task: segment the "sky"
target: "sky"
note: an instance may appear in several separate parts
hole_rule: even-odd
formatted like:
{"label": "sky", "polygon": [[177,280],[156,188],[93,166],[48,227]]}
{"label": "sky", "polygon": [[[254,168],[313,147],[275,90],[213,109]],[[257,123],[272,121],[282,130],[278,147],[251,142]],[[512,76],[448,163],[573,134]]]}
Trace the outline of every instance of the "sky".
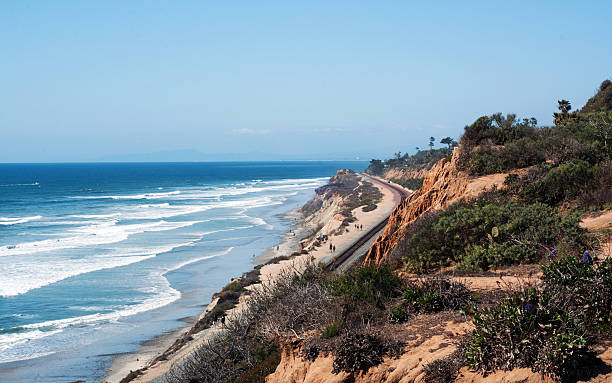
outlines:
{"label": "sky", "polygon": [[199,153],[213,159],[221,155],[245,159],[322,159],[390,157],[395,151],[414,152],[416,146],[425,147],[430,136],[459,138],[465,126],[482,115],[502,112],[537,118],[541,125],[550,124],[559,98],[569,99],[576,109],[584,104],[603,80],[612,77],[612,35],[609,22],[612,1],[536,1],[301,1],[56,1],[2,0],[0,10],[0,162],[45,162],[113,160],[154,153]]}

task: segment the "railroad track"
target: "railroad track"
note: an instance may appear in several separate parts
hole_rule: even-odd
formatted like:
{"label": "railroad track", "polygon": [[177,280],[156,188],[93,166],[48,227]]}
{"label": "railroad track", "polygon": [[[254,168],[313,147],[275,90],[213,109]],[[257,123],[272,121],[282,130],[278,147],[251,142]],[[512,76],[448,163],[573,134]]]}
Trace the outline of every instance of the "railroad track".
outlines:
{"label": "railroad track", "polygon": [[[352,257],[354,253],[387,225],[389,218],[389,216],[369,230],[348,248],[343,251],[338,255],[329,263],[325,266],[325,270],[330,271],[334,271],[343,265],[348,260]],[[375,183],[381,184],[391,189],[400,196],[400,204],[409,194],[405,189],[386,182],[381,181],[373,177],[365,175],[369,180]]]}

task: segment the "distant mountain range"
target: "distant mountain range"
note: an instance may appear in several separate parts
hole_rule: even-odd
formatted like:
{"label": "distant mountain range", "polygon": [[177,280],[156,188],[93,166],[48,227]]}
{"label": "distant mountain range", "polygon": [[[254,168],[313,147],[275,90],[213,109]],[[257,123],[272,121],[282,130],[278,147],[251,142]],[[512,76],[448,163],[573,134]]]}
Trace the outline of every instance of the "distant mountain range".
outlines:
{"label": "distant mountain range", "polygon": [[307,155],[303,154],[275,154],[255,152],[241,153],[206,153],[193,149],[186,149],[184,150],[171,150],[146,153],[106,156],[94,159],[92,160],[98,162],[190,162],[213,161],[306,161],[310,160],[315,161],[323,161],[327,160],[342,161],[367,161],[377,156],[373,153],[316,153]]}

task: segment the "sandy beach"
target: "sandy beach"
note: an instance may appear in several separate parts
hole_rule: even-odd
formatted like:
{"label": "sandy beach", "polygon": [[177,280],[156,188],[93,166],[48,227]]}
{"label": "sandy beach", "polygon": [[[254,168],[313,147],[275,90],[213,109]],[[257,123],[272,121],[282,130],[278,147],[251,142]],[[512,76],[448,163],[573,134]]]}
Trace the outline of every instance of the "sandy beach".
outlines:
{"label": "sandy beach", "polygon": [[[304,218],[298,208],[286,214],[285,219],[292,221],[293,228],[285,234],[281,242],[254,258],[254,264],[263,264],[277,257],[288,257],[295,253],[305,237],[313,237],[322,234],[329,235],[329,240],[320,247],[314,248],[307,246],[308,254],[295,255],[289,259],[263,266],[260,270],[260,283],[272,282],[283,270],[290,267],[299,267],[310,260],[317,262],[326,262],[350,246],[372,227],[386,218],[400,201],[398,196],[382,182],[372,182],[382,192],[382,199],[374,210],[365,213],[360,206],[352,211],[356,221],[340,233],[331,235],[332,231],[337,233],[344,217],[331,209]],[[221,330],[218,325],[194,334],[191,340],[174,352],[165,360],[153,361],[191,328],[192,324],[214,307],[214,300],[199,317],[189,319],[190,324],[144,343],[137,353],[122,355],[114,360],[103,382],[118,383],[131,372],[146,367],[142,374],[130,381],[139,383],[150,382],[162,382],[164,376],[207,340]],[[245,302],[243,302],[226,314],[229,320],[240,311]],[[329,242],[336,246],[336,251],[332,253],[329,249]],[[259,283],[248,287],[250,289],[256,289]],[[363,225],[362,229],[356,229],[354,225]]]}

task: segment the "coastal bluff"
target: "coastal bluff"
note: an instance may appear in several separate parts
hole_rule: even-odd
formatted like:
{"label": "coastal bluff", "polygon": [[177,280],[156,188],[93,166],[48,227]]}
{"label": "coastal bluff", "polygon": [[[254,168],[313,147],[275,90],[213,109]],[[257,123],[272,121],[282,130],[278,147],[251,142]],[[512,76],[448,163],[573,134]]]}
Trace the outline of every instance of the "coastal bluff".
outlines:
{"label": "coastal bluff", "polygon": [[[420,217],[428,212],[442,210],[457,202],[471,200],[485,192],[502,186],[508,173],[493,174],[479,177],[469,176],[466,172],[459,170],[457,163],[461,155],[461,148],[456,148],[450,158],[440,159],[428,172],[419,171],[419,175],[424,175],[423,186],[413,193],[395,208],[383,233],[373,244],[366,256],[365,263],[374,263],[379,264],[386,261],[394,251],[402,238],[404,238],[409,227],[413,223]],[[402,170],[393,169],[385,174],[385,178],[402,175]],[[409,177],[415,177],[410,172]]]}

